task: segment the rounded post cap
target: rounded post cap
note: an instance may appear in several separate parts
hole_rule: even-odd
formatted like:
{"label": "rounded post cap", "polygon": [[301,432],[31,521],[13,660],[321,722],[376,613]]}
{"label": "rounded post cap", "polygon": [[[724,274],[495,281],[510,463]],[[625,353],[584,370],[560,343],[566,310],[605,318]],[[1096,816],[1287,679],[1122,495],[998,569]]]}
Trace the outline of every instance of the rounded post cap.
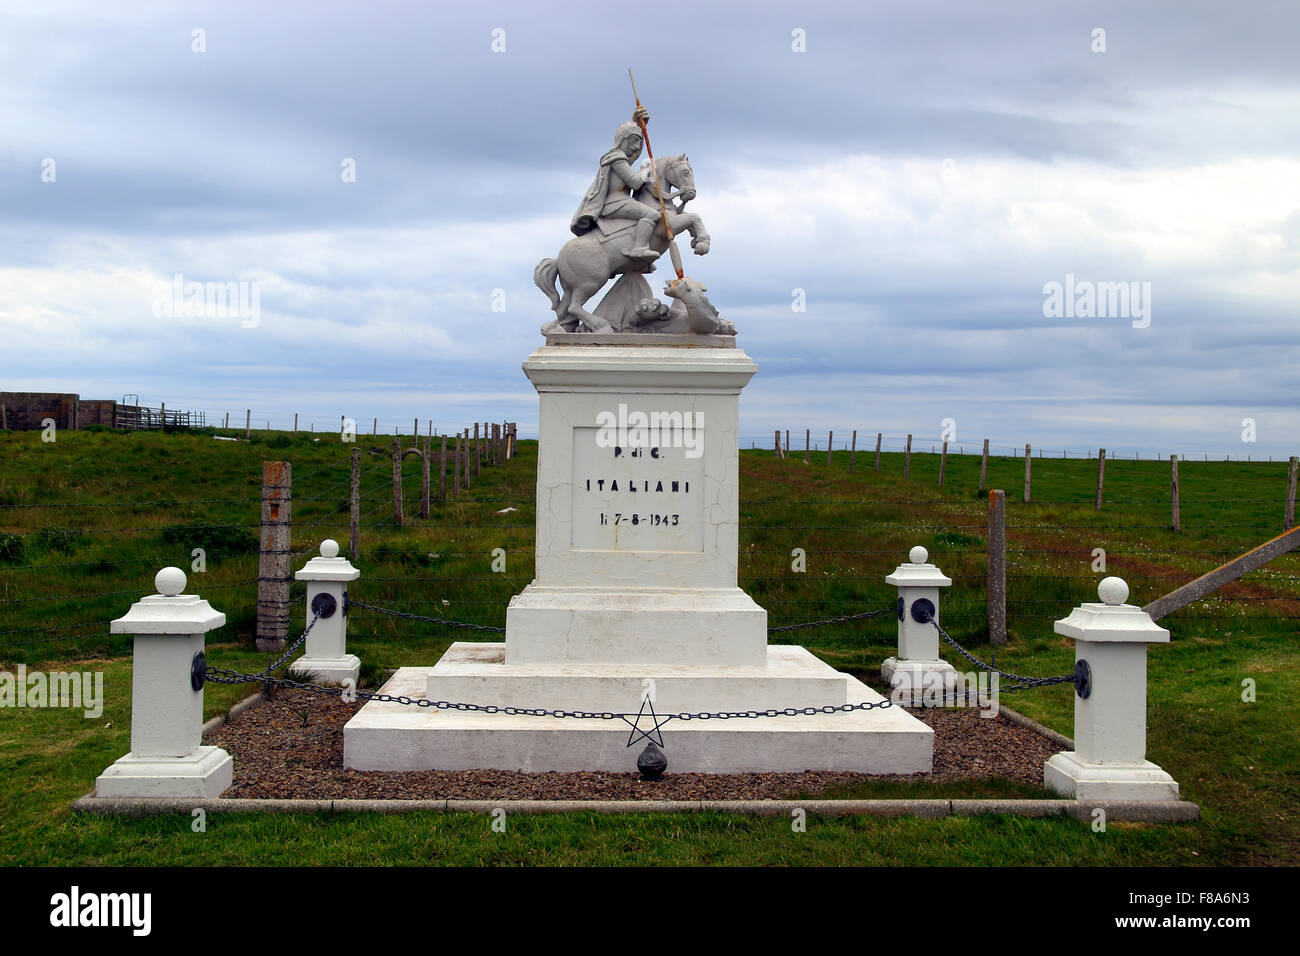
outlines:
{"label": "rounded post cap", "polygon": [[322,541],[320,548],[320,553],[322,557],[329,558],[334,558],[338,556],[340,548],[338,543],[334,539],[328,538]]}
{"label": "rounded post cap", "polygon": [[176,567],[170,566],[162,569],[155,575],[155,586],[159,594],[170,597],[179,595],[184,591],[186,584],[186,576],[182,570]]}
{"label": "rounded post cap", "polygon": [[923,564],[927,563],[929,555],[927,549],[919,545],[912,548],[909,553],[909,559],[912,564]]}
{"label": "rounded post cap", "polygon": [[1115,576],[1110,576],[1103,579],[1098,586],[1098,596],[1104,604],[1112,606],[1121,605],[1126,602],[1130,592],[1129,586],[1122,578]]}

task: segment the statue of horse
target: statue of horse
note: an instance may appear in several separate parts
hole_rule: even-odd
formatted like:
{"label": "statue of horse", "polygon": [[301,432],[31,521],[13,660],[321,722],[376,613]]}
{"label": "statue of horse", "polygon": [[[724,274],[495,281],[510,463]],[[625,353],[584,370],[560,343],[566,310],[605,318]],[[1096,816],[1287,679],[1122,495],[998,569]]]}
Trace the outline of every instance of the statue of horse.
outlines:
{"label": "statue of horse", "polygon": [[[555,259],[543,259],[534,270],[534,281],[551,301],[557,320],[542,326],[542,332],[575,331],[580,324],[593,333],[611,331],[612,327],[606,320],[587,311],[584,306],[612,277],[624,273],[646,273],[652,271],[654,263],[627,258],[622,251],[630,243],[635,220],[600,219],[596,229],[567,241]],[[689,233],[694,254],[705,255],[709,250],[710,238],[699,215],[685,212],[685,205],[697,196],[693,173],[686,154],[657,158],[655,164],[673,234]],[[659,203],[653,179],[647,178],[645,185],[634,193],[634,198],[655,208]],[[649,246],[661,256],[669,247],[662,220],[650,239]],[[558,276],[560,289],[555,289]]]}

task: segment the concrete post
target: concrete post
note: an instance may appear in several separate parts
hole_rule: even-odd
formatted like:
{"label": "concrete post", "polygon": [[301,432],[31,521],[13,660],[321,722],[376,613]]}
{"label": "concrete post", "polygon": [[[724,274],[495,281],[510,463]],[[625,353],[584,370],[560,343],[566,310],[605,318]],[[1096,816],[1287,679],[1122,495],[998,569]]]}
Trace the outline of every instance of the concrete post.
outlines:
{"label": "concrete post", "polygon": [[107,768],[95,781],[95,794],[100,797],[215,798],[232,784],[233,762],[229,754],[217,747],[202,745],[203,705],[202,685],[193,672],[196,659],[202,660],[206,632],[225,625],[225,616],[196,595],[185,595],[186,576],[179,568],[166,567],[154,577],[158,593],[136,602],[125,616],[111,622],[111,634],[134,634],[132,688],[131,751]]}
{"label": "concrete post", "polygon": [[[882,677],[891,687],[891,699],[906,706],[921,706],[928,691],[932,698],[943,699],[944,694],[955,686],[957,672],[953,666],[939,657],[939,634],[929,620],[939,621],[939,589],[951,585],[953,581],[932,564],[928,563],[928,552],[923,546],[911,548],[909,555],[910,563],[904,563],[884,579],[887,583],[899,587],[898,656],[887,659],[882,666]],[[930,616],[919,621],[913,612],[915,603],[925,600],[933,609]]]}
{"label": "concrete post", "polygon": [[257,595],[256,648],[262,652],[278,652],[284,650],[290,614],[289,605],[291,531],[292,527],[292,466],[290,462],[264,462]]}
{"label": "concrete post", "polygon": [[1057,633],[1076,639],[1076,662],[1086,662],[1091,681],[1087,696],[1075,695],[1075,750],[1057,753],[1044,764],[1044,783],[1050,790],[1082,800],[1112,801],[1135,800],[1149,801],[1178,800],[1179,786],[1162,768],[1146,760],[1146,672],[1147,644],[1169,642],[1170,632],[1157,625],[1143,609],[1125,603],[1130,587],[1119,577],[1107,577],[1097,586],[1101,603],[1084,603],[1054,625]]}
{"label": "concrete post", "polygon": [[989,493],[987,580],[987,593],[986,604],[988,631],[991,643],[1000,646],[1007,644],[1006,609],[1006,521],[1005,490],[992,488]]}
{"label": "concrete post", "polygon": [[360,660],[346,651],[346,623],[345,602],[348,582],[359,578],[360,573],[347,558],[339,556],[339,545],[332,539],[325,539],[320,546],[320,556],[311,558],[295,575],[296,580],[307,582],[306,593],[307,608],[304,626],[310,624],[318,608],[322,613],[307,638],[305,654],[290,666],[291,673],[312,674],[316,682],[341,684],[348,680],[354,683],[359,679]]}

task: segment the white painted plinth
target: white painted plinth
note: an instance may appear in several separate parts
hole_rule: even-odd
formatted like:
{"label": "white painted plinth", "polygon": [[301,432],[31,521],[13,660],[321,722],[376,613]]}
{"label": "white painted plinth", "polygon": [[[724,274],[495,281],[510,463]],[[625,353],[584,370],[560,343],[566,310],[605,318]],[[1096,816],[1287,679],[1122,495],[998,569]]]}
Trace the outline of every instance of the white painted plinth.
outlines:
{"label": "white painted plinth", "polygon": [[1162,801],[1179,799],[1179,786],[1170,775],[1156,764],[1145,760],[1129,763],[1099,763],[1082,760],[1076,752],[1066,751],[1054,755],[1044,764],[1044,781],[1049,790],[1080,800],[1115,801]]}
{"label": "white painted plinth", "polygon": [[218,747],[203,745],[182,757],[144,757],[129,753],[116,761],[95,780],[95,795],[99,797],[193,798],[215,798],[232,785],[233,761],[230,755]]}
{"label": "white painted plinth", "polygon": [[459,642],[452,645],[430,673],[424,691],[428,699],[480,703],[514,707],[624,712],[637,711],[648,680],[653,682],[655,707],[661,712],[728,711],[846,704],[849,679],[799,646],[772,646],[767,662],[757,666],[711,665],[619,665],[560,662],[531,664],[507,663],[508,652],[502,643]]}
{"label": "white painted plinth", "polygon": [[881,669],[882,677],[891,687],[890,699],[905,706],[922,706],[927,698],[933,700],[937,695],[941,700],[944,692],[951,692],[956,685],[958,671],[949,663],[941,659],[929,660],[901,660],[891,657],[884,661]]}
{"label": "white painted plinth", "polygon": [[657,664],[762,666],[767,659],[767,612],[739,588],[652,588],[628,589],[539,586],[535,582],[511,600],[506,617],[506,654],[511,663],[585,662],[651,666]]}
{"label": "white painted plinth", "polygon": [[[755,363],[729,339],[722,347],[675,347],[660,345],[548,345],[536,350],[523,365],[539,396],[539,440],[535,579],[510,605],[507,614],[506,652],[512,663],[566,661],[679,665],[708,664],[762,665],[766,651],[766,612],[737,587],[738,497],[738,404],[740,391],[756,371]],[[625,425],[609,443],[610,420]],[[637,432],[638,417],[658,428]]]}
{"label": "white painted plinth", "polygon": [[[738,399],[757,366],[733,342],[694,337],[683,343],[575,345],[558,336],[528,359],[523,368],[540,395],[535,577],[508,606],[504,644],[455,643],[435,667],[404,667],[384,686],[384,694],[497,707],[636,714],[649,680],[656,712],[660,714],[826,707],[884,699],[856,679],[836,671],[800,647],[767,646],[767,613],[737,586],[739,506]],[[632,730],[624,720],[515,716],[370,701],[344,727],[344,764],[358,770],[634,771],[645,740],[627,746]],[[835,770],[882,774],[930,772],[934,732],[900,707],[877,710],[760,718],[671,720],[661,729],[671,772],[789,772]],[[637,415],[661,425],[642,443],[633,438]],[[678,422],[677,435],[664,436],[664,423]],[[607,440],[610,421],[619,423],[617,440]],[[647,732],[655,725],[647,713],[638,727]]]}
{"label": "white painted plinth", "polygon": [[[440,770],[596,771],[633,772],[645,740],[627,746],[631,727],[621,720],[592,720],[444,711],[371,701],[344,728],[344,765],[355,770]],[[669,721],[662,729],[670,772],[801,772],[807,770],[832,770],[879,774],[930,772],[933,752],[933,731],[899,707],[880,710],[794,717],[716,720]],[[385,694],[418,697],[426,691],[435,668],[401,668],[383,688]],[[845,703],[881,699],[872,689],[847,675],[839,675]],[[655,709],[664,712],[672,699],[690,699],[691,689],[675,687],[667,676],[656,679],[659,695],[668,694]],[[645,731],[654,726],[647,716],[640,725]],[[639,709],[622,705],[619,712]],[[625,682],[619,692],[633,687]]]}
{"label": "white painted plinth", "polygon": [[197,655],[204,651],[206,632],[225,624],[225,615],[198,596],[183,594],[187,579],[181,570],[170,566],[159,571],[154,581],[160,593],[144,597],[123,616],[110,623],[112,634],[134,634],[132,684],[131,750],[96,778],[95,794],[108,797],[189,798],[215,797],[232,784],[233,758],[220,748],[202,745],[203,687],[195,688],[192,674]]}
{"label": "white painted plinth", "polygon": [[1107,577],[1097,586],[1101,603],[1085,602],[1055,624],[1056,632],[1076,639],[1076,666],[1086,661],[1092,678],[1087,698],[1075,694],[1075,750],[1056,754],[1044,764],[1044,783],[1051,790],[1081,800],[1113,801],[1126,800],[1162,801],[1179,799],[1179,787],[1171,776],[1146,758],[1147,645],[1169,642],[1169,631],[1159,626],[1139,607],[1125,603],[1130,589],[1121,578]]}
{"label": "white painted plinth", "polygon": [[331,658],[303,657],[293,662],[290,667],[290,674],[299,680],[303,676],[314,676],[315,683],[326,684],[343,684],[348,681],[352,681],[354,685],[359,680],[360,668],[360,660],[355,654],[346,654],[340,657]]}
{"label": "white painted plinth", "polygon": [[[306,582],[306,623],[312,627],[307,637],[304,656],[291,664],[290,671],[300,675],[315,674],[318,683],[339,684],[359,681],[360,659],[346,650],[346,632],[347,616],[343,612],[347,599],[347,584],[358,579],[361,574],[346,557],[339,556],[339,547],[336,541],[327,538],[322,542],[320,555],[313,558],[295,574],[295,579]],[[314,600],[323,593],[334,600],[334,609],[328,617],[319,617],[312,625]]]}
{"label": "white painted plinth", "polygon": [[891,688],[891,699],[906,706],[923,706],[929,689],[929,699],[953,689],[957,680],[957,671],[952,665],[939,657],[939,634],[934,625],[915,616],[912,611],[917,601],[929,601],[935,621],[939,619],[940,590],[951,585],[953,581],[928,560],[928,552],[924,547],[916,546],[911,549],[908,560],[885,578],[886,583],[898,587],[902,611],[898,621],[898,655],[884,660],[881,671],[882,678]]}

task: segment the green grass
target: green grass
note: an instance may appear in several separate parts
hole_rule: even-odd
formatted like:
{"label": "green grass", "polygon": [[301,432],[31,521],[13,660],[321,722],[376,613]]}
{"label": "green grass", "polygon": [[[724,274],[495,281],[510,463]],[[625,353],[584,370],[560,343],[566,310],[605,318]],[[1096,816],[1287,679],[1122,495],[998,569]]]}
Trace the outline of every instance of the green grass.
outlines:
{"label": "green grass", "polygon": [[[165,563],[190,569],[192,547],[209,548],[207,571],[190,574],[190,587],[229,615],[227,627],[209,636],[209,658],[215,666],[252,670],[266,659],[252,650],[257,559],[244,535],[258,533],[261,461],[274,458],[294,463],[294,567],[329,533],[345,545],[349,449],[332,436],[258,434],[259,443],[215,441],[204,434],[63,433],[49,446],[32,433],[0,434],[0,646],[0,667],[104,670],[108,701],[99,721],[61,710],[0,710],[0,862],[14,864],[469,863],[796,863],[1136,865],[1297,863],[1300,696],[1294,621],[1300,610],[1300,560],[1292,553],[1165,621],[1175,642],[1149,650],[1149,757],[1171,772],[1204,815],[1197,825],[1113,825],[1102,835],[1075,821],[996,818],[809,820],[808,833],[793,834],[788,821],[707,815],[516,817],[497,835],[483,816],[209,816],[207,834],[192,834],[188,816],[133,821],[71,815],[68,807],[129,744],[130,639],[109,637],[106,623],[151,589],[153,573]],[[949,457],[943,491],[938,490],[938,456],[914,453],[910,481],[902,480],[902,455],[860,455],[850,477],[847,453],[781,462],[768,451],[742,453],[740,584],[767,608],[774,626],[883,607],[897,595],[882,579],[918,543],[954,580],[940,607],[947,630],[981,656],[988,655],[983,602],[987,503],[977,494],[979,457]],[[1055,636],[1050,623],[1095,594],[1094,548],[1105,548],[1108,572],[1126,577],[1141,604],[1280,532],[1286,464],[1182,462],[1182,532],[1169,530],[1168,462],[1108,461],[1106,508],[1093,510],[1096,461],[1034,459],[1032,505],[1022,502],[1023,460],[994,458],[988,484],[1008,490],[1010,646],[998,650],[999,665],[1030,674],[1066,674],[1073,666],[1073,643]],[[409,458],[404,467],[407,527],[392,525],[390,438],[363,436],[363,576],[350,590],[358,600],[461,621],[502,625],[506,601],[531,579],[536,446],[526,441],[510,465],[485,469],[472,489],[418,517],[419,465]],[[350,620],[349,642],[372,677],[387,668],[434,661],[451,641],[491,636],[419,625],[358,611]],[[887,618],[778,635],[781,641],[801,642],[839,669],[870,677],[893,646],[893,624]],[[836,796],[1034,796],[1037,790],[999,781],[940,785],[879,781],[848,789]],[[1008,704],[1067,734],[1072,733],[1072,697],[1067,686],[1009,695]],[[250,689],[209,684],[204,699],[208,715],[223,712]],[[506,548],[507,572],[491,573],[491,551]],[[1257,681],[1257,703],[1240,700],[1245,677]],[[807,551],[807,571],[790,570],[795,547]],[[302,624],[302,591],[294,586],[294,629]],[[56,644],[42,628],[69,624]]]}

